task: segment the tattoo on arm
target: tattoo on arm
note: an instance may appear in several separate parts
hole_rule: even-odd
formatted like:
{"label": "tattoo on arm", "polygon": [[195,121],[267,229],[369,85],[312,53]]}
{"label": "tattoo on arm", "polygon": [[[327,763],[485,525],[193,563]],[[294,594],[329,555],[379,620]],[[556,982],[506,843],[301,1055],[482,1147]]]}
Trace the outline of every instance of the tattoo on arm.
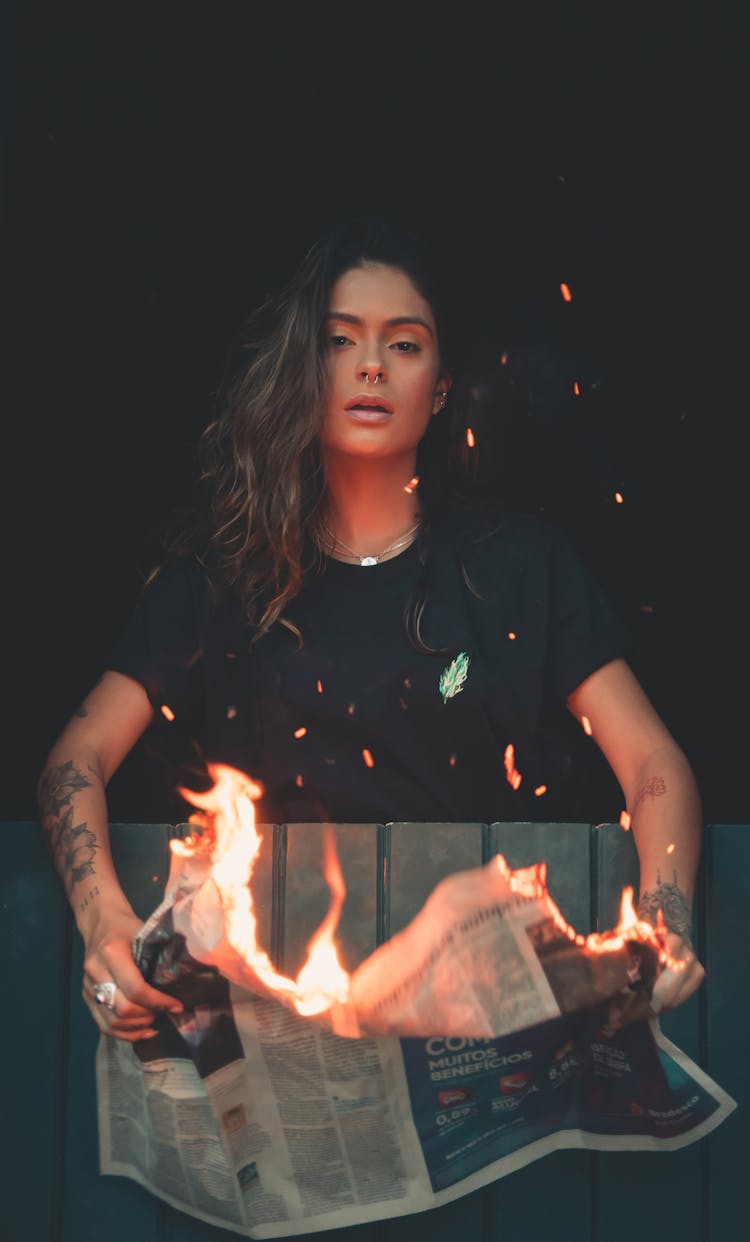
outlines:
{"label": "tattoo on arm", "polygon": [[666,792],[666,782],[660,777],[655,776],[649,779],[646,783],[639,791],[635,798],[632,809],[634,813],[636,809],[648,796],[655,798],[660,797]]}
{"label": "tattoo on arm", "polygon": [[70,896],[75,885],[95,874],[94,859],[98,847],[95,835],[88,827],[86,821],[74,824],[73,795],[92,784],[70,759],[66,763],[49,768],[45,773],[40,784],[40,817],[56,867]]}
{"label": "tattoo on arm", "polygon": [[692,950],[691,927],[692,923],[691,912],[683,893],[679,890],[675,871],[674,883],[664,883],[657,874],[657,888],[643,893],[639,900],[637,910],[639,917],[655,925],[658,910],[661,909],[665,924],[670,931],[680,936]]}

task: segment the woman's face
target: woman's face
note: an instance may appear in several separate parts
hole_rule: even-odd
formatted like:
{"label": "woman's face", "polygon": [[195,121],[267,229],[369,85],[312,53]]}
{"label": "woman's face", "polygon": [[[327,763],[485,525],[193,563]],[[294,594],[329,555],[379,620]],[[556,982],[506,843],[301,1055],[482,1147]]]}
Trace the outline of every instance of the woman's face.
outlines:
{"label": "woman's face", "polygon": [[326,329],[330,387],[321,441],[328,449],[367,459],[403,455],[415,449],[424,435],[431,417],[441,410],[451,377],[441,371],[436,326],[432,310],[406,274],[394,267],[375,263],[345,271],[332,288]]}

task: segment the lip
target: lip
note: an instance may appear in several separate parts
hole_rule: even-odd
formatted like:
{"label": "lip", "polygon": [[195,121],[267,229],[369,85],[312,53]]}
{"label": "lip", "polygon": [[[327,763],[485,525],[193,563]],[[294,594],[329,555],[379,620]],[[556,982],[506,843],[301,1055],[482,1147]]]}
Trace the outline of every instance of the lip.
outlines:
{"label": "lip", "polygon": [[349,413],[364,413],[364,410],[355,408],[356,407],[363,407],[371,409],[376,414],[385,412],[389,415],[394,414],[394,408],[389,402],[379,395],[361,393],[355,396],[347,402],[344,408]]}
{"label": "lip", "polygon": [[392,418],[394,414],[382,410],[372,409],[364,409],[350,408],[346,407],[345,412],[349,418],[355,421],[369,425],[383,424],[389,422]]}

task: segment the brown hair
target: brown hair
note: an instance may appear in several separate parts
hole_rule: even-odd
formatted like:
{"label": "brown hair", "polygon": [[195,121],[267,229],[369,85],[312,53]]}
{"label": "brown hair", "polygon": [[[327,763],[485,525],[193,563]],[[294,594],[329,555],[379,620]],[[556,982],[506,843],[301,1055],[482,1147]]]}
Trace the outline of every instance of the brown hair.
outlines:
{"label": "brown hair", "polygon": [[[326,511],[325,469],[319,439],[327,389],[324,324],[331,288],[340,275],[369,261],[387,264],[405,272],[432,308],[438,330],[441,366],[452,373],[454,382],[446,408],[433,418],[416,452],[422,517],[418,541],[421,574],[404,616],[408,637],[417,650],[433,651],[422,642],[421,622],[429,591],[429,565],[434,524],[450,502],[470,506],[485,496],[494,476],[493,447],[497,428],[486,390],[471,383],[458,364],[460,348],[453,314],[455,277],[446,264],[437,263],[425,241],[391,221],[358,217],[336,225],[312,246],[291,279],[244,322],[231,345],[213,416],[201,439],[202,497],[192,519],[169,544],[171,553],[193,553],[238,592],[254,643],[278,621],[302,636],[283,615],[285,605],[299,593],[308,575],[321,569]],[[478,447],[468,447],[467,427],[473,427]]]}

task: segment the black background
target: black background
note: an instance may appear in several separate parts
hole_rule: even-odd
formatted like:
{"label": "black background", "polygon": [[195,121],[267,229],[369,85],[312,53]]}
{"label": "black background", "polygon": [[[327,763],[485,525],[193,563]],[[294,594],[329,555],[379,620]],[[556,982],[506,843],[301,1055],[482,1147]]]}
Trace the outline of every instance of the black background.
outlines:
{"label": "black background", "polygon": [[[3,177],[7,363],[4,382],[5,717],[11,734],[3,783],[3,818],[34,817],[33,785],[47,749],[105,664],[107,651],[158,551],[160,528],[190,491],[198,434],[208,418],[228,338],[245,310],[292,269],[321,228],[354,211],[388,211],[414,223],[471,273],[477,295],[465,312],[525,366],[534,401],[513,439],[515,500],[559,522],[602,582],[636,637],[635,672],[695,768],[708,821],[746,822],[747,571],[742,314],[748,291],[742,254],[746,145],[741,31],[719,6],[586,4],[467,6],[331,6],[153,2],[147,5],[19,4],[6,8]],[[174,797],[139,746],[111,783],[111,817],[141,820],[174,818]],[[620,815],[621,793],[593,744],[580,735],[569,817],[601,821]],[[570,305],[559,296],[562,280],[573,290]]]}

